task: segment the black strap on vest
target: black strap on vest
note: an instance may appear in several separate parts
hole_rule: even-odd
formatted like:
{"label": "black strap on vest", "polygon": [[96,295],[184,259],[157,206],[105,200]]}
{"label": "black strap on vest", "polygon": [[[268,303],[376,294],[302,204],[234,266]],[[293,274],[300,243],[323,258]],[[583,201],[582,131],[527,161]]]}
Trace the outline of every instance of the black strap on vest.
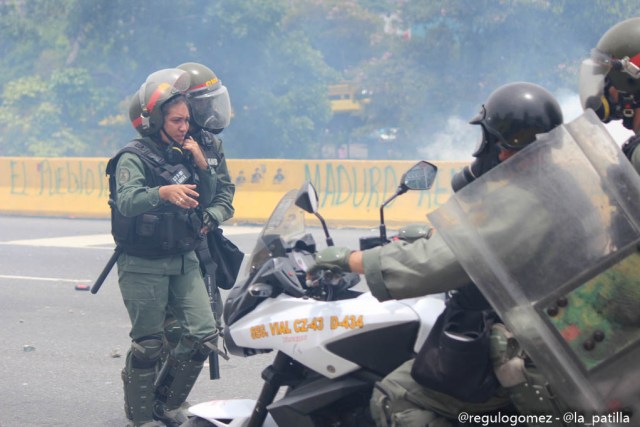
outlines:
{"label": "black strap on vest", "polygon": [[180,184],[195,181],[195,173],[188,166],[181,163],[174,165],[166,161],[162,156],[155,153],[149,145],[152,141],[147,138],[133,140],[113,157],[107,165],[106,172],[109,177],[110,198],[112,233],[117,244],[128,254],[145,258],[155,258],[184,253],[194,249],[199,237],[199,232],[202,224],[201,218],[197,212],[183,210],[173,206],[159,206],[153,210],[131,218],[123,216],[118,210],[115,203],[116,185],[116,166],[121,155],[127,152],[135,154],[142,161],[149,173],[145,173],[147,185],[154,186],[165,184]]}
{"label": "black strap on vest", "polygon": [[167,184],[180,184],[184,183],[192,176],[194,176],[193,172],[188,170],[185,166],[181,164],[173,165],[167,162],[164,157],[154,152],[148,145],[149,140],[139,139],[134,139],[122,149],[111,159],[107,165],[106,174],[112,177],[114,176],[117,162],[121,155],[127,152],[132,153],[137,155],[153,173],[154,177],[158,176],[165,180]]}

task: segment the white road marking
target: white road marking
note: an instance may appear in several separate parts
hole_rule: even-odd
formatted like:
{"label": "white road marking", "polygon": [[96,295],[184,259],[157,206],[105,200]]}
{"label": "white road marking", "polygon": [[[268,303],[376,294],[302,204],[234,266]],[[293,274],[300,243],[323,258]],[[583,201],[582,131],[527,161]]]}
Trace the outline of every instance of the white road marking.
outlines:
{"label": "white road marking", "polygon": [[4,244],[24,246],[60,247],[73,248],[79,248],[110,244],[111,246],[114,243],[113,238],[110,234],[100,234],[96,235],[92,235],[74,236],[34,239],[16,240],[4,242]]}
{"label": "white road marking", "polygon": [[[32,239],[16,240],[0,242],[0,244],[6,245],[29,246],[50,247],[73,248],[102,249],[112,249],[114,242],[111,234],[96,234],[92,235],[87,235]],[[262,228],[261,226],[229,226],[223,228],[224,234],[228,236],[246,234],[258,234]]]}
{"label": "white road marking", "polygon": [[64,279],[58,278],[38,277],[24,276],[4,275],[0,275],[0,279],[9,279],[32,280],[49,281],[60,282],[83,283],[91,283],[91,280],[85,279]]}
{"label": "white road marking", "polygon": [[264,226],[235,226],[226,226],[222,227],[223,234],[228,235],[253,234],[259,234],[263,227]]}

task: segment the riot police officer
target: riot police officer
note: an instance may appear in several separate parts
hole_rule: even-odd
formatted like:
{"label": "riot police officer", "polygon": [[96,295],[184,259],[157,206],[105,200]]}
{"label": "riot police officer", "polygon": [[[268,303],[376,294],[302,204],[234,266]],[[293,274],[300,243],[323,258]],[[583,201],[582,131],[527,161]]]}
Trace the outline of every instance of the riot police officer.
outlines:
{"label": "riot police officer", "polygon": [[[181,64],[177,68],[186,71],[190,76],[190,86],[186,93],[190,108],[191,116],[190,134],[200,145],[207,156],[210,167],[215,171],[216,183],[216,190],[212,203],[204,209],[204,224],[207,231],[211,231],[233,216],[234,210],[232,203],[235,191],[235,185],[232,180],[229,173],[221,139],[218,135],[229,125],[231,116],[231,106],[228,91],[216,75],[210,68],[198,63],[189,62]],[[214,313],[217,322],[220,323],[222,308],[222,299],[217,285],[211,289],[215,308]]]}
{"label": "riot police officer", "polygon": [[[197,141],[204,153],[210,168],[215,172],[215,194],[210,205],[201,210],[204,225],[203,234],[196,248],[196,253],[200,262],[211,307],[217,324],[221,325],[221,316],[223,305],[221,293],[215,280],[215,272],[218,267],[213,260],[212,249],[207,243],[215,237],[210,233],[234,214],[233,201],[235,186],[230,177],[220,134],[230,124],[231,106],[228,91],[211,69],[201,64],[190,62],[175,67],[190,74],[190,85],[186,91],[190,112],[190,123],[189,134]],[[168,308],[165,322],[164,345],[160,364],[170,358],[171,351],[180,342],[182,330],[178,321]],[[213,354],[209,357],[210,379],[219,379],[218,359],[217,355]],[[182,405],[188,407],[188,401]]]}
{"label": "riot police officer", "polygon": [[636,150],[640,142],[640,18],[636,17],[617,23],[604,33],[591,53],[590,57],[584,60],[581,65],[579,79],[580,96],[582,108],[592,108],[604,123],[614,120],[620,120],[624,127],[636,133],[623,144],[623,152],[630,159],[636,170],[640,173],[640,151]]}
{"label": "riot police officer", "polygon": [[[194,249],[204,226],[195,208],[212,205],[216,186],[215,173],[199,144],[188,136],[190,117],[188,102],[183,93],[190,87],[190,75],[181,69],[167,69],[151,74],[131,100],[130,119],[141,137],[132,141],[108,162],[107,171],[109,178],[113,237],[122,253],[118,259],[119,287],[132,324],[130,334],[132,341],[122,373],[124,388],[125,412],[130,426],[151,426],[178,425],[186,420],[181,408],[196,380],[209,353],[216,349],[217,325],[208,303],[208,298]],[[163,327],[168,306],[180,324],[182,331],[180,341],[158,373],[157,367],[163,344]]]}
{"label": "riot police officer", "polygon": [[[369,287],[375,297],[380,300],[409,298],[444,292],[452,292],[451,305],[478,312],[491,309],[440,235],[436,232],[427,239],[419,239],[412,243],[396,241],[383,246],[363,251],[353,251],[348,248],[331,247],[319,252],[316,258],[318,264],[311,270],[327,268],[364,273]],[[559,104],[547,90],[535,84],[520,82],[502,86],[491,94],[471,123],[482,127],[483,140],[477,153],[481,158],[453,179],[453,185],[459,190],[499,163],[505,161],[536,140],[536,135],[548,132],[562,123],[563,117]],[[409,360],[376,385],[371,400],[372,415],[378,426],[451,426],[456,424],[456,417],[460,412],[483,413],[510,408],[513,396],[503,387],[491,387],[481,390],[463,390],[467,396],[477,392],[490,393],[482,399],[469,401],[442,391],[426,387],[416,382],[412,373],[414,360]],[[510,370],[505,377],[519,380],[508,384],[511,392],[522,393],[524,376]],[[517,222],[527,216],[527,202],[536,203],[528,199],[522,206],[512,206],[513,212],[505,217]],[[505,356],[501,362],[510,361]]]}
{"label": "riot police officer", "polygon": [[[230,177],[222,142],[219,134],[230,124],[231,110],[230,98],[227,89],[211,69],[199,63],[190,62],[181,64],[176,68],[189,74],[190,84],[185,94],[189,102],[190,118],[189,133],[199,144],[213,173],[215,193],[212,201],[209,206],[204,206],[202,211],[205,234],[212,231],[225,221],[233,217],[234,211],[233,202],[235,186]],[[182,332],[175,316],[168,312],[165,328],[165,340],[169,348],[175,347],[179,340]],[[211,280],[216,267],[208,254],[209,249],[206,244],[206,238],[204,236],[196,250],[207,280]],[[219,290],[215,283],[207,283],[207,289],[209,293],[216,322],[220,324],[223,301]]]}

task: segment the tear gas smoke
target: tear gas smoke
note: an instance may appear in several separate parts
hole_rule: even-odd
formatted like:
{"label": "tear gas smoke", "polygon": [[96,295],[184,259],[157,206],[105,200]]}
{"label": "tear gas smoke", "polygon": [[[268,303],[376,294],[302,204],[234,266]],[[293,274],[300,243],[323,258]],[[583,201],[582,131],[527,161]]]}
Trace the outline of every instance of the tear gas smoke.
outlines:
{"label": "tear gas smoke", "polygon": [[[481,126],[470,125],[467,120],[457,116],[452,116],[446,122],[443,130],[430,137],[430,143],[419,150],[419,154],[421,158],[432,160],[469,161],[473,159],[472,154],[475,150],[481,138]],[[583,113],[578,94],[567,89],[561,89],[554,94],[562,109],[565,123],[570,122]],[[616,142],[620,145],[634,133],[623,127],[619,120],[605,124],[605,126]]]}

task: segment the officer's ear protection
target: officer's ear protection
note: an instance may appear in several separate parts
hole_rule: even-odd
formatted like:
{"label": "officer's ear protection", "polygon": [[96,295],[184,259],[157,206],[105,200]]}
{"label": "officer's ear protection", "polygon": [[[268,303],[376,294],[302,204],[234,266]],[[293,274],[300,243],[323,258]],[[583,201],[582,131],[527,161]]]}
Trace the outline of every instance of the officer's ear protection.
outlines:
{"label": "officer's ear protection", "polygon": [[617,96],[615,97],[611,94],[610,89],[617,89],[612,84],[610,79],[606,76],[604,91],[599,100],[595,102],[596,106],[592,108],[603,123],[607,123],[613,120],[621,120],[624,127],[633,131],[633,123],[636,109],[640,108],[640,103],[637,99],[635,94],[633,94],[617,91]]}
{"label": "officer's ear protection", "polygon": [[147,130],[150,128],[150,115],[148,111],[145,106],[140,116],[141,120],[142,129]]}

